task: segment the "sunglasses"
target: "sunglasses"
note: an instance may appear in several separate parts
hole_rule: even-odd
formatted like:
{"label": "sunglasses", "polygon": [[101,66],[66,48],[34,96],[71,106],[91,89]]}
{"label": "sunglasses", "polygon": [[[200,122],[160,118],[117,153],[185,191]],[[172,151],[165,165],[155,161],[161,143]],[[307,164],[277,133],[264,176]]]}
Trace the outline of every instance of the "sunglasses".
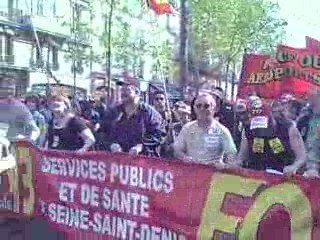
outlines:
{"label": "sunglasses", "polygon": [[201,109],[208,110],[209,109],[211,105],[207,103],[206,104],[202,104],[200,103],[195,105],[197,109]]}
{"label": "sunglasses", "polygon": [[160,97],[159,98],[155,98],[156,101],[163,101],[165,99]]}

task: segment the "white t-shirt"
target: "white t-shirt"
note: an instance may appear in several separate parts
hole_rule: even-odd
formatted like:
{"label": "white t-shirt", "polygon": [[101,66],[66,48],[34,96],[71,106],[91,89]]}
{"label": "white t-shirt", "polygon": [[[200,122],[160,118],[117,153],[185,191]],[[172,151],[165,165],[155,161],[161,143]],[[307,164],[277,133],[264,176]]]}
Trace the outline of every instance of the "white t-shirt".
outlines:
{"label": "white t-shirt", "polygon": [[230,132],[227,128],[217,121],[214,121],[210,127],[206,129],[200,128],[197,121],[192,121],[184,126],[176,139],[174,144],[174,148],[183,152],[188,156],[190,156],[194,162],[205,164],[211,164],[215,162],[220,161],[225,153],[237,154],[236,146]]}

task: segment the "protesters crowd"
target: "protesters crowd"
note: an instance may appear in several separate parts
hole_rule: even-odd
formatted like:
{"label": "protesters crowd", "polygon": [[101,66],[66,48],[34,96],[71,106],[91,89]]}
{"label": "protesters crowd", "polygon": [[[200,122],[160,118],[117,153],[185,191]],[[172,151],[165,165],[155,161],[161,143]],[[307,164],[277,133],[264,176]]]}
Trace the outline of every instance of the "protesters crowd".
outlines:
{"label": "protesters crowd", "polygon": [[320,145],[320,93],[312,93],[306,100],[295,99],[292,95],[285,94],[279,99],[266,103],[256,95],[250,96],[246,99],[238,100],[236,104],[230,104],[225,101],[223,92],[221,88],[216,88],[210,91],[201,90],[192,102],[178,101],[170,104],[164,91],[155,92],[152,97],[152,105],[141,100],[139,88],[132,84],[124,85],[121,90],[121,103],[114,106],[107,106],[103,99],[75,99],[59,94],[52,94],[48,96],[40,96],[36,94],[30,94],[23,99],[14,98],[14,87],[9,84],[2,87],[0,105],[0,122],[8,124],[7,138],[12,146],[17,139],[26,138],[41,148],[81,152],[94,151],[126,152],[134,156],[142,155],[213,166],[219,169],[234,168],[246,168],[259,171],[264,171],[291,176],[295,174],[300,174],[306,177],[319,177]]}

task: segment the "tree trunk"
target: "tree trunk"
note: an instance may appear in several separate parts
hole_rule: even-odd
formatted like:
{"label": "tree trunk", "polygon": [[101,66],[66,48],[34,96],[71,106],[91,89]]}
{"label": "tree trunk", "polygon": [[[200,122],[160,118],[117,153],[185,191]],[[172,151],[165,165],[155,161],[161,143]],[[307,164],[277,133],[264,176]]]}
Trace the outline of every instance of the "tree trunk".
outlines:
{"label": "tree trunk", "polygon": [[112,27],[112,22],[114,6],[114,0],[111,0],[110,5],[110,12],[109,10],[108,21],[106,18],[107,34],[107,44],[106,55],[107,67],[106,65],[107,74],[106,74],[108,81],[108,103],[110,102],[111,98],[111,82],[112,84],[111,68],[112,64],[111,63],[111,55],[112,57],[111,49],[111,45]]}
{"label": "tree trunk", "polygon": [[181,9],[180,26],[180,47],[179,51],[180,71],[180,89],[183,91],[187,84],[187,68],[188,70],[187,63],[187,52],[188,32],[188,21],[187,4],[187,0],[180,0]]}
{"label": "tree trunk", "polygon": [[230,65],[230,58],[228,58],[226,65],[225,80],[224,78],[225,83],[225,87],[224,92],[225,92],[225,96],[227,96],[228,86],[229,75]]}
{"label": "tree trunk", "polygon": [[233,61],[232,66],[232,79],[231,94],[232,100],[235,100],[235,85],[236,75],[235,73],[236,69],[236,65]]}

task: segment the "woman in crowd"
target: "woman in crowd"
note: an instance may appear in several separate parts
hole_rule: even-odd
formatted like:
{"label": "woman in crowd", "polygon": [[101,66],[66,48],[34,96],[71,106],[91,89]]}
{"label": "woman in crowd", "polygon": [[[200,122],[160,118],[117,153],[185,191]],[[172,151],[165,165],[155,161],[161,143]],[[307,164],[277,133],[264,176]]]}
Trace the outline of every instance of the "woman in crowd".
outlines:
{"label": "woman in crowd", "polygon": [[60,96],[52,96],[50,103],[50,107],[53,113],[53,120],[50,122],[48,130],[48,146],[50,149],[54,149],[76,151],[80,153],[85,152],[91,149],[95,142],[95,138],[92,132],[81,119],[72,112],[71,109],[70,103],[67,98]]}
{"label": "woman in crowd", "polygon": [[25,98],[25,103],[26,105],[29,109],[33,117],[33,118],[37,125],[40,130],[40,135],[36,143],[36,145],[40,147],[44,147],[46,140],[47,128],[47,124],[46,119],[44,115],[40,113],[39,109],[40,103],[38,96],[34,95],[30,95]]}

